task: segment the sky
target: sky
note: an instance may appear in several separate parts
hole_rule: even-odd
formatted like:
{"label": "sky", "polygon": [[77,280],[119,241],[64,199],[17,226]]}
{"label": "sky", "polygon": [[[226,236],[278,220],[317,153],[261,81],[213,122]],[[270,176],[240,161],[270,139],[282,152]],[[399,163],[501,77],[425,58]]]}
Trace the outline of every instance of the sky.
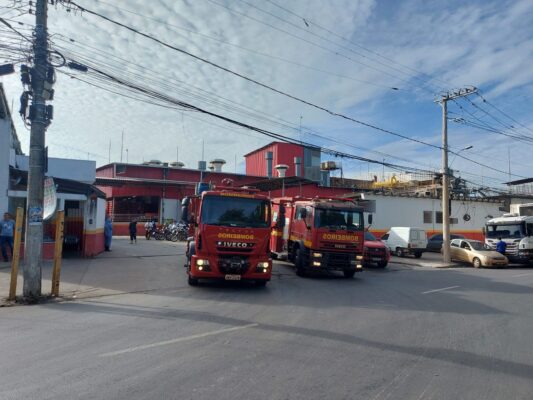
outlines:
{"label": "sky", "polygon": [[[77,0],[78,4],[160,40],[281,91],[340,114],[436,146],[441,146],[442,108],[434,101],[442,92],[475,85],[487,103],[476,95],[449,103],[449,148],[484,166],[450,155],[451,167],[459,175],[477,184],[495,186],[512,179],[531,176],[532,143],[458,123],[460,117],[505,133],[533,137],[533,116],[530,105],[533,92],[533,2],[529,0],[504,1],[348,0],[193,0]],[[221,70],[95,16],[60,6],[49,6],[50,46],[69,58],[88,62],[123,78],[207,110],[267,130],[335,150],[380,161],[429,170],[441,169],[440,149],[414,142],[332,115]],[[121,159],[121,141],[124,136],[122,161],[137,163],[154,159],[171,162],[178,158],[192,169],[204,154],[204,159],[224,158],[226,171],[244,172],[244,154],[270,142],[271,138],[192,111],[165,108],[107,91],[124,92],[107,81],[99,83],[102,89],[80,81],[89,79],[82,74],[61,66],[55,83],[54,118],[46,136],[50,156],[96,160],[98,166]],[[25,34],[32,27],[34,16],[28,13],[28,0],[0,0],[0,15]],[[344,176],[366,178],[400,172],[374,164],[322,155],[323,161],[333,159],[342,163]],[[22,87],[18,73],[0,78],[16,108]],[[29,132],[17,114],[15,122],[25,153],[29,151]],[[13,38],[3,27],[0,37]],[[21,40],[18,47],[27,47]]]}

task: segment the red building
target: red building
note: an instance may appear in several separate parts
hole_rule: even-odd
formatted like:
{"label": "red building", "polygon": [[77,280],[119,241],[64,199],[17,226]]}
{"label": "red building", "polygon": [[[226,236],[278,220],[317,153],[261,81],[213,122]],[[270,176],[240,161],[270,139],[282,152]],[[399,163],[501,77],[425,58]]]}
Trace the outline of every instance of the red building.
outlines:
{"label": "red building", "polygon": [[319,182],[321,179],[320,165],[321,159],[320,147],[306,147],[296,144],[280,142],[273,142],[269,144],[245,155],[246,163],[246,175],[251,175],[269,177],[276,177],[275,168],[278,165],[285,165],[289,168],[286,171],[286,177],[296,176]]}
{"label": "red building", "polygon": [[[211,162],[213,171],[205,170],[205,162],[199,162],[200,169],[186,169],[179,163],[163,163],[156,161],[140,164],[113,163],[98,168],[96,172],[96,185],[106,194],[107,212],[114,219],[114,235],[128,235],[128,222],[134,219],[140,222],[138,229],[141,235],[144,231],[144,221],[155,219],[161,223],[170,220],[179,220],[181,215],[180,204],[184,197],[195,194],[198,182],[204,182],[213,185],[223,185],[222,180],[230,178],[235,186],[254,186],[271,197],[288,196],[339,196],[354,191],[350,188],[328,187],[320,186],[320,148],[306,147],[288,143],[274,142],[246,155],[246,175],[220,171],[224,160],[215,160]],[[281,164],[287,165],[286,177],[280,177],[275,172],[275,167]]]}
{"label": "red building", "polygon": [[113,163],[97,168],[96,175],[96,185],[106,194],[107,204],[107,212],[114,220],[114,235],[127,235],[127,224],[134,219],[142,223],[138,225],[139,233],[143,234],[144,221],[155,219],[161,223],[170,220],[178,220],[180,216],[180,203],[183,198],[194,194],[199,181],[215,185],[221,185],[224,179],[232,179],[234,186],[243,186],[256,181],[266,179],[261,177],[196,169],[188,169],[182,168],[178,165],[171,165],[167,163],[151,162],[142,164],[135,164]]}

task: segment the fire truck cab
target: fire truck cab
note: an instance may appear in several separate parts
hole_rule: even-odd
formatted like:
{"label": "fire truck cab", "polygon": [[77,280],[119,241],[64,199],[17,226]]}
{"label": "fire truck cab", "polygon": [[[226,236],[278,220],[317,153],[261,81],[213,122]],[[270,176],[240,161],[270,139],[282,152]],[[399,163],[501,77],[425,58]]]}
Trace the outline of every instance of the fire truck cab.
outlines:
{"label": "fire truck cab", "polygon": [[189,197],[181,211],[185,214],[184,218],[194,226],[194,236],[188,241],[186,255],[186,267],[188,275],[188,283],[193,286],[197,285],[200,279],[239,280],[248,280],[253,281],[259,286],[264,286],[271,279],[272,267],[272,261],[269,250],[269,241],[271,230],[271,204],[268,198],[259,194],[253,189],[244,189],[229,187],[221,187],[205,191],[201,195]]}
{"label": "fire truck cab", "polygon": [[357,272],[362,270],[364,235],[364,208],[357,205],[351,200],[339,198],[317,198],[286,197],[273,199],[273,228],[270,246],[273,258],[287,259],[295,265],[297,275],[302,276],[311,271],[342,271],[345,277],[350,278]]}

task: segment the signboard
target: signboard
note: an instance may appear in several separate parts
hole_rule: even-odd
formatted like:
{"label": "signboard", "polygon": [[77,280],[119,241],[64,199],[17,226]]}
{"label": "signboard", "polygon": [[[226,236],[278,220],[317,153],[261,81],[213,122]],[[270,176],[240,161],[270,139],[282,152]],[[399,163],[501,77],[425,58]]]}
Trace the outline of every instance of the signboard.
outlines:
{"label": "signboard", "polygon": [[44,202],[43,200],[44,208],[43,219],[46,220],[52,217],[56,211],[57,203],[57,197],[55,185],[54,181],[52,177],[47,177],[44,181]]}
{"label": "signboard", "polygon": [[43,220],[43,209],[40,207],[29,207],[28,212],[28,224],[31,225],[41,225]]}

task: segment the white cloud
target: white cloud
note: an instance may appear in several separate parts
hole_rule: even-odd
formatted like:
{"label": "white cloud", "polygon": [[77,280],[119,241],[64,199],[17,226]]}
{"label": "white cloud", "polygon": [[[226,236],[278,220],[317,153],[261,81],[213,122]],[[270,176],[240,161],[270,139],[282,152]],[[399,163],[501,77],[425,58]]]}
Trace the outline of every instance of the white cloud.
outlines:
{"label": "white cloud", "polygon": [[[531,94],[533,79],[532,61],[533,37],[529,21],[533,4],[527,0],[512,2],[491,1],[432,3],[416,0],[394,3],[368,0],[293,1],[282,5],[407,67],[400,66],[356,47],[350,52],[262,13],[243,2],[216,0],[239,12],[345,55],[338,56],[241,15],[235,15],[207,0],[184,1],[162,0],[148,2],[140,0],[118,1],[113,4],[167,24],[119,10],[106,2],[79,0],[83,5],[149,33],[179,47],[302,98],[375,124],[438,144],[438,108],[428,115],[427,104],[432,102],[431,92],[416,89],[419,82],[410,75],[416,69],[430,75],[437,86],[450,88],[466,84],[487,88],[487,96],[495,100],[516,90],[522,96]],[[235,113],[234,104],[214,96],[220,96],[273,117],[281,117],[298,127],[301,115],[303,125],[344,140],[438,167],[438,152],[340,120],[264,89],[113,25],[85,14],[68,14],[60,7],[50,10],[50,31],[76,40],[82,47],[51,37],[55,42],[97,62],[101,66],[138,83],[149,85],[174,97],[251,124],[296,137],[297,132],[251,116],[251,111]],[[99,154],[98,165],[107,162],[109,140],[112,145],[112,160],[119,160],[120,134],[124,130],[130,161],[139,162],[145,159],[174,160],[178,145],[182,160],[194,167],[201,154],[201,141],[205,140],[206,158],[223,157],[228,161],[227,169],[234,170],[234,158],[268,142],[267,138],[207,117],[185,113],[183,130],[181,113],[126,99],[60,75],[56,84],[55,117],[48,134],[51,155],[85,157],[84,152]],[[223,44],[166,24],[184,28],[244,47],[331,72],[377,83],[411,89],[415,93],[397,92],[310,70]],[[267,2],[248,0],[255,6],[281,17],[306,30],[322,35],[345,46],[349,44],[287,13]],[[17,76],[4,78],[9,96],[18,98],[21,88]],[[471,131],[450,126],[453,143],[466,142]],[[481,155],[495,153],[494,146],[486,145],[485,136],[477,134],[476,147]],[[28,150],[28,136],[18,119],[17,123],[24,146]],[[122,60],[91,50],[87,45],[108,52]],[[513,144],[517,155],[523,158],[525,150]],[[457,161],[457,165],[474,170],[478,168]],[[526,114],[516,116],[528,123],[532,121]],[[517,170],[527,173],[527,167],[517,165]],[[499,137],[490,142],[504,145]],[[134,63],[154,71],[137,68]],[[192,87],[200,88],[210,93],[200,92]],[[133,79],[132,72],[141,75]],[[199,122],[198,117],[211,123]]]}

